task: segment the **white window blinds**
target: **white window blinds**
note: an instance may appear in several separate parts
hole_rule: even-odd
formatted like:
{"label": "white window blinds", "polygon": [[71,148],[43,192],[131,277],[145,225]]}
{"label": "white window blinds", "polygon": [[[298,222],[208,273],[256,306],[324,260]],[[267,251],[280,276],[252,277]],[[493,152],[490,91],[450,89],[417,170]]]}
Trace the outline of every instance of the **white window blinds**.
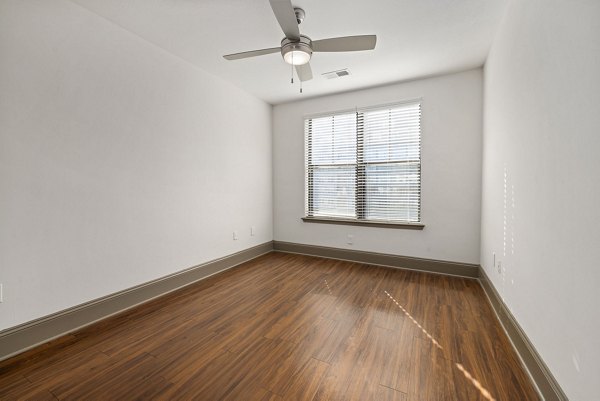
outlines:
{"label": "white window blinds", "polygon": [[419,102],[382,108],[359,110],[355,112],[305,119],[306,151],[306,216],[372,221],[420,223],[420,143],[421,139],[420,124],[421,110]]}

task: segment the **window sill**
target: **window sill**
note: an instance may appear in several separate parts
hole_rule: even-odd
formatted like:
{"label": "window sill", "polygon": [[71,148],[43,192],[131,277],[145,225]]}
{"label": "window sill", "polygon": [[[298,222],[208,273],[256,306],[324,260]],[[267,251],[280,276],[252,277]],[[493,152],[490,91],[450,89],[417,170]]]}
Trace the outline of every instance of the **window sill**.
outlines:
{"label": "window sill", "polygon": [[306,223],[313,223],[332,224],[347,225],[366,226],[388,228],[402,229],[423,230],[426,225],[419,223],[411,223],[367,221],[363,221],[351,219],[330,218],[322,217],[303,217],[302,220]]}

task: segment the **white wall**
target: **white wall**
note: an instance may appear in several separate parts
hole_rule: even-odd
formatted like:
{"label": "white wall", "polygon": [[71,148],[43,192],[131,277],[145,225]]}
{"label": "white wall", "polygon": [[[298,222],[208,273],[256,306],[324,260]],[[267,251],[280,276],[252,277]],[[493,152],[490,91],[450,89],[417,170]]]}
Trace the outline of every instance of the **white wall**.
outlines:
{"label": "white wall", "polygon": [[[512,2],[498,33],[485,68],[483,187],[481,261],[485,270],[517,319],[571,400],[598,400],[600,372],[600,298],[598,294],[600,249],[600,112],[600,1],[531,0]],[[502,265],[502,273],[497,272],[493,264],[493,251]]]}
{"label": "white wall", "polygon": [[[274,193],[274,236],[275,240],[435,259],[479,264],[480,202],[481,196],[482,75],[481,68],[460,73],[291,103],[275,106],[273,111]],[[303,120],[306,115],[413,99],[423,97],[422,104],[422,221],[426,226],[424,231],[339,225],[304,223],[300,220],[304,213],[304,143]],[[354,234],[354,245],[346,245],[347,234]]]}
{"label": "white wall", "polygon": [[[0,281],[4,286],[4,303],[0,303],[0,330],[265,242],[272,240],[271,106],[171,55],[73,3],[62,0],[2,0],[0,6]],[[239,230],[240,240],[232,241],[232,230]],[[251,225],[257,228],[257,236],[249,237]]]}

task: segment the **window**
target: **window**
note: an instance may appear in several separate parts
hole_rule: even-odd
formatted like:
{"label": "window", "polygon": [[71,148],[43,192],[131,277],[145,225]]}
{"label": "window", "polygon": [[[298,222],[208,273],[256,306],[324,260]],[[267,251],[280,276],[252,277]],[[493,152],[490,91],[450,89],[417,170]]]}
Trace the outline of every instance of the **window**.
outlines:
{"label": "window", "polygon": [[339,221],[420,224],[421,155],[420,148],[421,139],[420,124],[421,110],[420,103],[412,103],[309,118],[305,120],[306,152],[306,220],[322,219]]}

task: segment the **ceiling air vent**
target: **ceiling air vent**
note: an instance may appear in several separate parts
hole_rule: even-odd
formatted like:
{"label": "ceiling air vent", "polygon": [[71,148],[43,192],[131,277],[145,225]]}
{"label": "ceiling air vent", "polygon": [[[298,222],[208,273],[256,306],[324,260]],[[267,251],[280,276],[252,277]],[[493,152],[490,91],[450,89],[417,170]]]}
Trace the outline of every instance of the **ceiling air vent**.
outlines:
{"label": "ceiling air vent", "polygon": [[350,75],[350,71],[349,73],[348,69],[341,69],[343,70],[338,70],[325,73],[321,74],[327,79],[331,79],[338,78]]}

